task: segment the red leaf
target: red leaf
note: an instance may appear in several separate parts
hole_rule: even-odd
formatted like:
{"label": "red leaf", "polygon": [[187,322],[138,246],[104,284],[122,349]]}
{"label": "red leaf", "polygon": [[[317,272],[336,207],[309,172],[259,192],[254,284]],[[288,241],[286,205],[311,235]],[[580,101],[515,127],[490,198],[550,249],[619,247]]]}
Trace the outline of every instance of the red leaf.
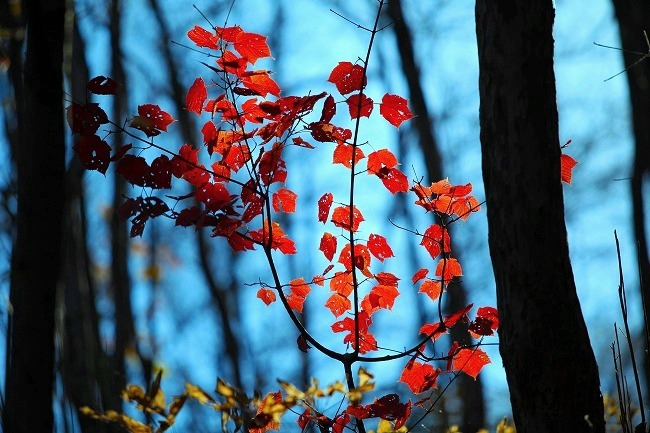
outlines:
{"label": "red leaf", "polygon": [[391,168],[389,169],[384,169],[387,171],[382,171],[382,175],[378,177],[380,177],[384,185],[393,195],[399,192],[409,192],[409,184],[408,179],[405,174],[396,168]]}
{"label": "red leaf", "polygon": [[247,59],[250,64],[254,64],[259,58],[271,57],[271,52],[266,42],[267,37],[258,34],[245,32],[246,31],[239,31],[235,37],[234,46],[235,50],[243,57]]}
{"label": "red leaf", "polygon": [[380,285],[385,285],[394,287],[398,287],[398,283],[399,279],[394,274],[387,272],[380,272],[375,275],[375,279],[377,280]]}
{"label": "red leaf", "polygon": [[108,117],[102,108],[101,109],[97,103],[88,103],[84,105],[73,104],[67,107],[66,114],[68,124],[73,133],[78,133],[85,136],[94,135],[101,124],[105,124],[109,122]]}
{"label": "red leaf", "polygon": [[328,81],[336,85],[339,92],[344,95],[356,91],[360,91],[367,84],[367,79],[364,75],[363,67],[347,62],[339,62],[337,66],[332,71],[328,79]]}
{"label": "red leaf", "polygon": [[369,417],[378,417],[382,419],[395,422],[394,429],[399,430],[407,421],[411,413],[412,405],[410,401],[406,403],[400,403],[398,394],[388,394],[376,400],[371,404],[366,406],[369,412]]}
{"label": "red leaf", "polygon": [[447,328],[451,328],[462,319],[467,316],[467,314],[473,306],[473,304],[470,304],[465,307],[450,315],[445,317],[444,323]]}
{"label": "red leaf", "polygon": [[575,159],[570,156],[565,154],[561,154],[561,180],[566,183],[570,185],[572,178],[572,169],[579,163]]}
{"label": "red leaf", "polygon": [[[88,170],[96,170],[103,174],[105,174],[111,160],[110,154],[111,150],[111,146],[96,135],[82,135],[73,146],[73,148],[77,155],[82,165]],[[128,150],[128,146],[121,147]]]}
{"label": "red leaf", "polygon": [[408,385],[408,386],[414,394],[419,394],[437,386],[437,379],[440,373],[440,369],[435,369],[429,364],[424,364],[411,359],[406,365],[399,380],[399,381]]}
{"label": "red leaf", "polygon": [[260,288],[257,293],[257,297],[263,301],[267,306],[276,301],[276,295],[274,291],[270,289],[262,288]]}
{"label": "red leaf", "polygon": [[312,149],[315,147],[303,139],[299,137],[295,137],[291,139],[293,140],[294,145],[301,147]]}
{"label": "red leaf", "polygon": [[285,188],[280,188],[277,192],[272,195],[272,200],[274,211],[277,212],[293,213],[296,209],[296,204],[297,194],[290,190]]}
{"label": "red leaf", "polygon": [[[378,349],[376,339],[369,331],[369,327],[372,323],[371,317],[366,312],[362,311],[358,314],[359,328],[359,353],[364,354],[370,351],[374,351]],[[348,331],[348,333],[344,338],[344,343],[351,344],[354,349],[356,344],[355,331],[355,320],[349,317],[347,317],[342,320],[334,323],[330,328],[336,333]]]}
{"label": "red leaf", "polygon": [[329,123],[332,119],[336,112],[336,105],[333,97],[330,94],[325,100],[321,116],[319,123]]}
{"label": "red leaf", "polygon": [[462,276],[462,269],[460,265],[456,259],[452,258],[447,258],[440,260],[436,268],[435,276],[441,276],[445,282],[451,281],[454,277],[458,276]]}
{"label": "red leaf", "polygon": [[457,371],[461,371],[474,378],[475,380],[483,367],[491,362],[487,354],[479,348],[465,348],[459,350],[453,358],[453,370]]}
{"label": "red leaf", "polygon": [[132,144],[129,143],[120,147],[110,159],[111,162],[115,162],[122,158],[132,147]]}
{"label": "red leaf", "polygon": [[368,241],[368,247],[370,251],[376,258],[382,262],[387,258],[394,257],[393,251],[387,243],[386,238],[380,235],[370,234]]}
{"label": "red leaf", "polygon": [[423,269],[419,269],[414,275],[413,274],[412,281],[414,284],[426,277],[429,271],[428,269],[422,268]]}
{"label": "red leaf", "polygon": [[430,297],[434,301],[438,301],[440,295],[442,291],[442,283],[439,281],[425,280],[421,285],[419,291],[420,293],[424,293]]}
{"label": "red leaf", "polygon": [[254,91],[259,95],[265,98],[269,93],[279,98],[281,90],[277,83],[272,79],[270,77],[268,71],[260,70],[249,73],[249,75],[243,74],[242,83],[245,87]]}
{"label": "red leaf", "polygon": [[257,230],[253,230],[248,233],[249,237],[254,241],[269,246],[269,232],[271,232],[271,238],[270,247],[274,250],[278,250],[285,254],[296,254],[296,249],[295,244],[283,231],[280,225],[273,221],[270,228],[267,220],[264,220],[263,227]]}
{"label": "red leaf", "polygon": [[297,339],[297,343],[298,347],[302,352],[307,353],[307,352],[311,347],[308,343],[304,335],[300,335]]}
{"label": "red leaf", "polygon": [[116,172],[124,177],[129,183],[143,187],[152,185],[153,179],[149,166],[144,158],[130,154],[125,156],[119,161]]}
{"label": "red leaf", "polygon": [[333,212],[331,220],[334,224],[336,226],[348,231],[357,232],[359,225],[364,219],[362,215],[358,209],[354,206],[353,212],[352,223],[350,220],[350,206],[338,206]]}
{"label": "red leaf", "polygon": [[492,307],[482,307],[477,310],[477,315],[474,321],[470,323],[468,330],[472,336],[474,338],[478,339],[483,336],[491,336],[498,328],[499,322],[497,310]]}
{"label": "red leaf", "polygon": [[116,81],[111,78],[102,76],[97,76],[89,81],[87,85],[87,89],[92,93],[99,95],[114,95],[117,93],[117,89],[122,85]]}
{"label": "red leaf", "polygon": [[172,165],[169,159],[166,155],[162,155],[152,160],[151,170],[152,180],[151,187],[158,189],[164,189],[171,188]]}
{"label": "red leaf", "polygon": [[332,425],[332,433],[343,433],[345,428],[349,424],[350,420],[350,416],[348,414],[344,413],[339,415],[334,419],[334,423]]}
{"label": "red leaf", "polygon": [[344,272],[336,272],[334,276],[330,281],[330,290],[339,294],[345,297],[349,296],[353,290],[353,280],[352,273],[348,271]]}
{"label": "red leaf", "polygon": [[161,131],[167,131],[167,127],[175,120],[169,114],[164,111],[162,111],[158,105],[148,104],[138,106],[138,116],[135,116],[131,121],[130,126],[143,131],[147,136],[151,137],[159,135]]}
{"label": "red leaf", "polygon": [[178,154],[173,157],[171,162],[172,164],[172,173],[175,177],[179,178],[183,177],[185,173],[194,168],[195,165],[198,165],[198,149],[193,148],[193,146],[189,144],[184,144],[179,150]]}
{"label": "red leaf", "polygon": [[327,232],[323,234],[321,239],[320,244],[319,250],[322,251],[326,258],[331,262],[336,251],[337,247],[337,238]]}
{"label": "red leaf", "polygon": [[346,102],[348,105],[350,115],[353,120],[359,117],[369,117],[374,107],[372,99],[368,97],[364,94],[356,94],[349,96]]}
{"label": "red leaf", "polygon": [[193,84],[190,88],[186,96],[186,110],[194,112],[198,115],[201,115],[204,103],[207,98],[207,90],[204,81],[200,77],[195,80]]}
{"label": "red leaf", "polygon": [[223,51],[221,56],[216,62],[225,72],[233,74],[239,77],[246,71],[247,59],[239,57],[231,51],[225,50],[227,51]]}
{"label": "red leaf", "polygon": [[199,26],[195,26],[192,30],[188,31],[187,36],[199,47],[204,47],[212,49],[218,49],[218,38],[216,34],[210,32]]}
{"label": "red leaf", "polygon": [[326,223],[333,200],[333,195],[330,193],[325,193],[318,201],[318,221],[321,222]]}
{"label": "red leaf", "polygon": [[385,94],[380,105],[380,114],[395,127],[399,128],[402,122],[410,119],[414,117],[409,108],[407,100],[397,95]]}
{"label": "red leaf", "polygon": [[325,304],[325,307],[329,309],[336,318],[340,316],[351,308],[351,302],[348,297],[344,296],[339,293],[333,293],[328,299]]}
{"label": "red leaf", "polygon": [[195,193],[195,199],[205,205],[206,209],[211,212],[215,212],[221,209],[230,202],[230,196],[228,191],[222,183],[211,183],[207,182],[198,188]]}
{"label": "red leaf", "polygon": [[439,255],[441,251],[450,252],[450,238],[447,229],[437,224],[432,224],[425,232],[420,245],[424,246],[434,260]]}
{"label": "red leaf", "polygon": [[336,147],[333,154],[333,164],[341,164],[348,168],[352,168],[353,162],[353,148],[355,151],[355,158],[354,164],[364,158],[365,156],[361,148],[352,146],[342,142],[339,142]]}

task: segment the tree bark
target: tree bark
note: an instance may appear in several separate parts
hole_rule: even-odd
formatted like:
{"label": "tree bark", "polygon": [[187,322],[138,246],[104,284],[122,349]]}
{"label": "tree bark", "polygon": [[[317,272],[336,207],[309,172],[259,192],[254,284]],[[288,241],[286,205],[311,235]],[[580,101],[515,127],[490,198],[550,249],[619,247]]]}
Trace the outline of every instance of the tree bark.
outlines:
{"label": "tree bark", "polygon": [[[634,238],[635,236],[644,311],[650,314],[650,262],[646,229],[645,201],[643,191],[644,178],[650,171],[650,131],[648,124],[650,109],[650,58],[645,60],[627,70],[635,151],[631,180],[631,193],[633,213]],[[612,0],[618,22],[623,49],[629,52],[623,52],[624,63],[629,66],[639,59],[639,55],[632,54],[628,51],[645,52],[649,49],[644,38],[644,30],[650,33],[650,3],[646,0]],[[646,395],[650,395],[650,363],[648,359],[650,347],[646,347],[645,358]]]}
{"label": "tree bark", "polygon": [[17,167],[18,208],[17,229],[12,255],[10,300],[14,311],[10,317],[5,404],[3,415],[3,428],[5,432],[48,432],[53,430],[54,342],[54,319],[56,287],[60,277],[61,261],[63,208],[65,197],[65,152],[62,78],[63,43],[65,6],[63,0],[33,0],[24,2],[27,30],[27,44],[21,95],[24,109],[17,114],[22,118],[21,144],[16,151]]}
{"label": "tree bark", "polygon": [[554,71],[552,30],[554,15],[553,0],[516,1],[512,0],[476,0],[476,19],[480,74],[479,78],[481,141],[489,234],[489,244],[496,282],[498,308],[500,316],[500,349],[510,391],[514,419],[518,433],[543,432],[604,432],[604,414],[597,367],[580,307],[569,258],[560,173],[560,152]]}
{"label": "tree bark", "polygon": [[[414,128],[419,138],[419,144],[424,156],[427,172],[427,178],[434,182],[443,178],[443,163],[434,131],[434,121],[428,109],[424,92],[421,85],[420,72],[415,55],[410,28],[405,20],[402,9],[401,0],[390,0],[386,11],[392,20],[403,72],[408,86],[410,103],[416,116],[414,120]],[[474,433],[485,426],[485,406],[482,386],[480,377],[476,380],[466,375],[461,375],[457,380],[457,394],[462,404],[462,420],[461,431],[465,433]],[[457,283],[445,296],[447,303],[446,307],[451,313],[459,310],[467,305],[466,289],[462,283]],[[461,342],[467,335],[467,329],[457,325],[450,331],[452,340]]]}

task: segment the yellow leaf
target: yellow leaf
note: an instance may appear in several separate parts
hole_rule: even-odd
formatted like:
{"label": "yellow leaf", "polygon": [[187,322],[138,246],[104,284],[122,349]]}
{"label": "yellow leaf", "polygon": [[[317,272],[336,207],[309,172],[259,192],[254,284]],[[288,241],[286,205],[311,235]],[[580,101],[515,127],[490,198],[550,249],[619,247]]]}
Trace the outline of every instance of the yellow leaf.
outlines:
{"label": "yellow leaf", "polygon": [[367,383],[372,379],[375,377],[367,371],[367,370],[362,367],[360,367],[358,371],[359,385],[359,386],[363,386]]}
{"label": "yellow leaf", "polygon": [[215,400],[206,392],[199,387],[190,383],[186,383],[186,390],[189,396],[194,399],[205,405],[209,402],[214,402]]}

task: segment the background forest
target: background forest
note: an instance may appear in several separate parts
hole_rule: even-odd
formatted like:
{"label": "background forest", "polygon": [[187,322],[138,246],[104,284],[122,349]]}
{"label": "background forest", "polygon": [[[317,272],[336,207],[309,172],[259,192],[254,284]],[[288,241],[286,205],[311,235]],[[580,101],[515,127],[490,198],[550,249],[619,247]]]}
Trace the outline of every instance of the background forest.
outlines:
{"label": "background forest", "polygon": [[[115,173],[86,173],[71,151],[72,137],[67,129],[65,183],[40,185],[64,198],[61,269],[51,268],[47,242],[57,242],[46,213],[29,222],[32,242],[17,244],[20,215],[16,199],[21,192],[16,169],[21,159],[21,121],[47,130],[47,110],[26,106],[16,97],[23,88],[22,71],[39,66],[24,63],[27,11],[44,32],[58,19],[64,27],[63,80],[66,101],[85,99],[87,79],[100,75],[111,76],[124,86],[115,103],[101,103],[111,119],[126,119],[143,103],[160,104],[177,120],[158,144],[174,149],[181,143],[202,143],[199,122],[184,109],[186,91],[196,77],[208,73],[185,33],[195,25],[228,24],[268,36],[274,60],[265,63],[286,95],[318,91],[337,62],[357,59],[367,50],[367,34],[349,22],[368,23],[376,13],[376,1],[198,0],[194,4],[168,0],[67,0],[65,15],[48,15],[49,2],[5,2],[0,6],[1,54],[0,97],[2,101],[0,145],[0,322],[2,326],[0,371],[7,371],[13,309],[11,254],[39,250],[42,274],[58,275],[56,296],[28,295],[33,323],[42,318],[41,303],[54,305],[55,340],[27,340],[14,333],[14,343],[29,346],[34,370],[51,349],[54,356],[54,432],[116,431],[115,427],[77,416],[78,407],[120,408],[119,391],[128,383],[148,384],[161,369],[166,394],[178,393],[188,381],[211,389],[218,376],[247,391],[276,389],[276,377],[305,388],[313,376],[325,384],[340,379],[340,370],[318,353],[298,351],[294,329],[283,310],[266,306],[255,297],[258,287],[252,285],[269,272],[254,254],[233,254],[226,241],[189,228],[180,230],[165,220],[150,221],[142,237],[129,238],[130,223],[121,222],[115,210],[134,189]],[[611,348],[614,323],[621,323],[617,289],[619,278],[613,231],[619,232],[633,338],[643,347],[640,278],[650,282],[646,236],[650,210],[643,193],[643,175],[650,169],[649,96],[650,59],[613,78],[648,51],[642,29],[650,30],[650,8],[641,0],[557,1],[554,32],[560,143],[572,142],[565,151],[578,160],[571,186],[563,186],[569,244],[576,288],[599,369],[602,393],[616,394]],[[362,124],[362,139],[388,147],[398,156],[404,172],[435,180],[448,177],[452,184],[473,183],[475,197],[484,200],[479,120],[479,69],[474,5],[470,2],[391,0],[386,6],[368,74],[371,91],[396,93],[406,97],[416,118],[396,130],[373,118]],[[426,419],[426,428],[442,432],[453,424],[470,433],[482,426],[492,430],[512,409],[497,345],[483,347],[492,360],[476,381],[463,375],[440,401],[440,412]],[[458,290],[448,292],[445,309],[454,312],[471,301],[478,305],[496,305],[496,291],[488,244],[486,211],[454,227],[454,241],[466,271]],[[413,212],[401,195],[388,205],[370,188],[358,192],[366,212],[384,224],[376,229],[390,232],[399,267],[422,268],[427,258],[407,233],[394,230],[388,220],[409,226],[430,221],[430,216]],[[298,196],[314,202],[327,189],[344,189],[332,167],[311,154],[300,153],[300,159],[287,160]],[[390,318],[376,320],[376,331],[384,340],[399,341],[436,313],[413,293],[403,293]],[[318,251],[316,210],[308,208],[283,223],[291,238]],[[186,406],[173,431],[213,431],[220,428],[220,417],[195,404]],[[277,263],[286,275],[319,274],[324,266],[321,257],[303,256]],[[405,385],[397,383],[402,365],[383,364],[372,372],[391,388],[377,390],[412,396]],[[330,319],[321,302],[306,305],[302,318],[307,325]],[[339,337],[327,331],[317,336],[328,345],[344,349]],[[48,399],[37,389],[21,390],[37,403]],[[618,50],[599,46],[594,43],[641,52],[625,56]],[[32,191],[36,208],[41,205],[39,191]],[[0,374],[0,388],[5,389],[8,377]],[[295,424],[286,423],[286,431],[300,431]],[[63,119],[50,119],[56,130]],[[642,385],[648,399],[650,386]]]}

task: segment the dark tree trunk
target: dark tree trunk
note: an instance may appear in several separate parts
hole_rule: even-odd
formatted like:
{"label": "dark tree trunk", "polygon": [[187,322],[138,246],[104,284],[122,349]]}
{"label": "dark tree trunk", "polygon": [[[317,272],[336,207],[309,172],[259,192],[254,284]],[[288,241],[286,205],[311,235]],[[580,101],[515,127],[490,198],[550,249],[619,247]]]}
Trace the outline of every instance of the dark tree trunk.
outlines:
{"label": "dark tree trunk", "polygon": [[62,80],[62,65],[65,5],[63,0],[25,1],[27,44],[23,80],[22,104],[25,109],[18,113],[23,127],[20,146],[16,149],[18,201],[17,231],[12,254],[10,297],[14,312],[10,317],[10,342],[7,360],[6,398],[3,416],[4,432],[49,432],[53,430],[54,342],[54,319],[56,287],[60,277],[63,209],[65,197],[65,152]]}
{"label": "dark tree trunk", "polygon": [[[442,159],[434,132],[434,125],[433,118],[429,113],[423,89],[421,85],[420,74],[415,55],[410,28],[405,21],[400,0],[390,0],[388,4],[387,12],[392,20],[403,71],[408,86],[410,103],[416,116],[414,120],[414,127],[419,139],[420,147],[424,155],[428,179],[432,181],[443,179]],[[461,375],[458,379],[457,385],[458,395],[462,403],[462,420],[461,431],[465,433],[474,433],[485,426],[485,407],[482,387],[480,377],[476,380],[466,375]],[[447,307],[450,312],[455,312],[466,306],[467,300],[466,291],[463,283],[454,284],[454,288],[446,293]],[[458,326],[451,329],[451,338],[460,341],[467,335],[466,330]]]}
{"label": "dark tree trunk", "polygon": [[[633,210],[633,224],[638,256],[639,272],[642,284],[643,296],[643,305],[646,312],[650,315],[650,263],[646,230],[645,201],[643,191],[644,175],[647,179],[650,168],[650,131],[648,124],[650,117],[650,58],[645,60],[627,70],[635,148],[635,152],[631,182],[631,194]],[[646,0],[612,0],[619,25],[622,44],[622,48],[629,51],[645,52],[649,49],[644,38],[643,31],[650,32],[650,2]],[[647,359],[650,347],[646,347],[645,355],[646,377],[646,395],[650,395],[650,361]],[[626,65],[631,65],[641,57],[624,51],[624,61]]]}
{"label": "dark tree trunk", "polygon": [[597,367],[578,300],[569,258],[560,173],[560,152],[554,71],[552,30],[554,15],[552,0],[517,1],[509,0],[476,0],[476,18],[480,74],[480,111],[481,139],[490,249],[496,281],[497,301],[500,317],[500,349],[510,391],[514,419],[518,433],[604,432],[604,414]]}

